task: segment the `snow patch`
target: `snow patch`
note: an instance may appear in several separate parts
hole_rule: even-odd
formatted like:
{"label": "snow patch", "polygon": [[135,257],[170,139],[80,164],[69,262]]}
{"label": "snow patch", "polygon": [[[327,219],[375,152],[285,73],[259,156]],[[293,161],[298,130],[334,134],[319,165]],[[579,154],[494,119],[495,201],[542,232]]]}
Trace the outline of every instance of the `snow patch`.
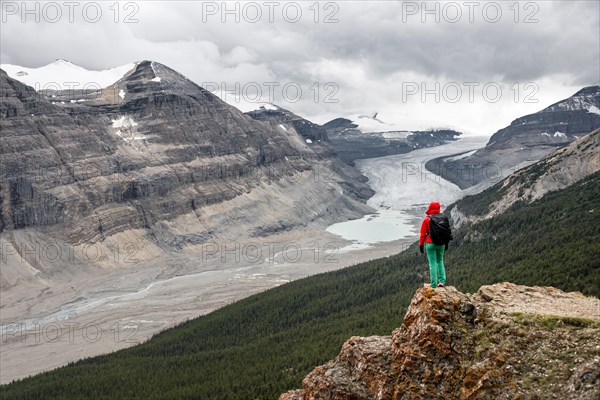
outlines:
{"label": "snow patch", "polygon": [[122,99],[126,98],[125,97],[125,91],[121,89],[119,92],[119,97]]}
{"label": "snow patch", "polygon": [[161,79],[157,73],[154,62],[151,62],[151,67],[155,76],[156,77],[150,80],[153,82],[161,82]]}
{"label": "snow patch", "polygon": [[114,120],[112,120],[112,127],[115,128],[119,128],[130,129],[138,125],[132,118],[124,116],[123,116],[118,119]]}
{"label": "snow patch", "polygon": [[306,143],[310,144],[313,143],[311,139],[306,139]]}
{"label": "snow patch", "polygon": [[408,137],[409,135],[413,134],[413,132],[407,131],[387,131],[382,134],[383,139],[404,139]]}
{"label": "snow patch", "polygon": [[264,108],[266,110],[278,110],[279,108],[271,103],[263,103],[260,107],[260,108]]}
{"label": "snow patch", "polygon": [[551,136],[547,133],[545,132],[540,134],[543,136],[545,136],[549,137]]}
{"label": "snow patch", "polygon": [[600,115],[600,109],[597,107],[593,105],[589,107],[588,110],[589,113],[592,113]]}
{"label": "snow patch", "polygon": [[287,128],[282,124],[277,125],[283,130],[287,132]]}
{"label": "snow patch", "polygon": [[120,137],[126,142],[141,140],[145,140],[148,138],[145,136],[136,136],[135,131],[135,127],[139,125],[131,117],[121,116],[121,117],[112,121],[112,128],[120,128],[115,131],[115,134]]}
{"label": "snow patch", "polygon": [[566,133],[561,132],[557,131],[556,131],[554,135],[554,137],[563,138],[567,138],[567,137]]}

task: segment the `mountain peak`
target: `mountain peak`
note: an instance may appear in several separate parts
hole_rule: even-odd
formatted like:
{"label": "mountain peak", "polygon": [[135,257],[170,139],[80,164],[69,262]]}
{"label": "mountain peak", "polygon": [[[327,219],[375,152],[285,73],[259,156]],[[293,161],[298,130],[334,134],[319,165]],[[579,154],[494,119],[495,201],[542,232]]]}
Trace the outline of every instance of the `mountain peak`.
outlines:
{"label": "mountain peak", "polygon": [[119,89],[120,96],[127,101],[133,100],[135,98],[147,96],[151,93],[163,93],[178,94],[203,99],[209,97],[211,102],[218,98],[192,81],[184,75],[169,67],[156,61],[144,60],[135,63],[133,68],[125,74],[122,78],[115,82],[113,86]]}
{"label": "mountain peak", "polygon": [[[552,287],[529,287],[506,283],[482,286],[476,294],[463,294],[453,287],[433,289],[418,288],[411,302],[402,325],[389,336],[353,337],[345,342],[338,357],[315,369],[303,381],[303,389],[283,393],[279,400],[332,399],[386,399],[421,398],[447,398],[475,399],[482,398],[511,398],[526,394],[546,398],[552,393],[564,398],[593,399],[598,393],[597,383],[600,370],[600,360],[597,356],[597,341],[600,334],[600,317],[597,312],[599,300],[577,292],[566,293]],[[541,372],[548,378],[543,382],[531,379]],[[576,332],[573,326],[586,327]],[[594,372],[590,382],[588,371]],[[576,347],[576,352],[564,351]],[[561,384],[567,377],[568,385]]]}
{"label": "mountain peak", "polygon": [[600,95],[600,85],[594,85],[592,86],[588,86],[583,88],[574,94],[574,96],[591,95]]}
{"label": "mountain peak", "polygon": [[594,113],[594,110],[598,110],[600,106],[600,86],[589,86],[581,89],[569,98],[560,101],[553,104],[541,111],[542,112],[571,111],[581,111]]}
{"label": "mountain peak", "polygon": [[66,65],[75,67],[80,68],[84,68],[80,66],[65,59],[59,59],[61,58],[57,59],[52,63],[48,64],[49,65]]}

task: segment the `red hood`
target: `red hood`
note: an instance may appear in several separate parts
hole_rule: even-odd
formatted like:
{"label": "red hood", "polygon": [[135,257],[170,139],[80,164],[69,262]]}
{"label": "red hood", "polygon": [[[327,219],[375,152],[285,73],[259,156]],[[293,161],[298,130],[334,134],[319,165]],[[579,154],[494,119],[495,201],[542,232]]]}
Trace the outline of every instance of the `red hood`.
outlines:
{"label": "red hood", "polygon": [[427,211],[426,212],[427,215],[430,215],[440,213],[440,203],[438,202],[431,202]]}

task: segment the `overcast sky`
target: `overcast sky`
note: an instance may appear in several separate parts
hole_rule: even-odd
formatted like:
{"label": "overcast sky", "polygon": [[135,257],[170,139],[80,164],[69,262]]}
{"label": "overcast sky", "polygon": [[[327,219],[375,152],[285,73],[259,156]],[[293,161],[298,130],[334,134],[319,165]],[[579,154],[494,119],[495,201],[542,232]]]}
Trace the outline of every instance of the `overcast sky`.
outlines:
{"label": "overcast sky", "polygon": [[237,82],[244,100],[252,100],[256,87],[261,89],[264,98],[320,124],[339,116],[379,113],[380,119],[409,130],[437,127],[451,127],[473,134],[489,135],[519,116],[537,111],[587,86],[600,83],[600,1],[483,2],[428,2],[426,11],[422,2],[367,1],[309,2],[228,2],[226,10],[222,2],[96,2],[77,2],[73,7],[61,1],[50,3],[28,3],[26,14],[21,2],[2,1],[1,62],[29,67],[38,67],[62,58],[89,69],[104,69],[146,59],[161,62],[205,86],[220,86],[235,91]]}

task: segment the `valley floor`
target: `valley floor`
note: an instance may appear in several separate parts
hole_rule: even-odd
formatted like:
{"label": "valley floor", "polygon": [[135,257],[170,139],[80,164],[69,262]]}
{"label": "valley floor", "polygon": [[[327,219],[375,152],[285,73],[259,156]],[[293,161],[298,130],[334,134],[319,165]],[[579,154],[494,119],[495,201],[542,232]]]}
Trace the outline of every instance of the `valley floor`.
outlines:
{"label": "valley floor", "polygon": [[[160,265],[137,265],[130,271],[113,271],[81,282],[73,281],[70,285],[83,287],[74,301],[64,303],[65,297],[74,292],[71,287],[54,287],[40,291],[37,287],[19,289],[17,294],[10,290],[2,299],[2,345],[0,351],[0,367],[2,383],[54,368],[79,359],[117,350],[145,341],[158,332],[209,312],[240,299],[289,281],[398,253],[414,241],[414,237],[407,239],[375,244],[368,248],[341,252],[337,250],[352,243],[316,227],[303,229],[239,243],[238,249],[227,244],[214,242],[204,247],[205,254],[192,254],[182,257],[179,268]],[[33,315],[28,311],[32,305],[43,303],[43,309]],[[186,267],[194,264],[203,265],[202,271],[192,272]],[[185,275],[178,275],[178,269],[188,270]],[[47,296],[53,291],[57,296]],[[20,315],[30,315],[23,320]]]}

